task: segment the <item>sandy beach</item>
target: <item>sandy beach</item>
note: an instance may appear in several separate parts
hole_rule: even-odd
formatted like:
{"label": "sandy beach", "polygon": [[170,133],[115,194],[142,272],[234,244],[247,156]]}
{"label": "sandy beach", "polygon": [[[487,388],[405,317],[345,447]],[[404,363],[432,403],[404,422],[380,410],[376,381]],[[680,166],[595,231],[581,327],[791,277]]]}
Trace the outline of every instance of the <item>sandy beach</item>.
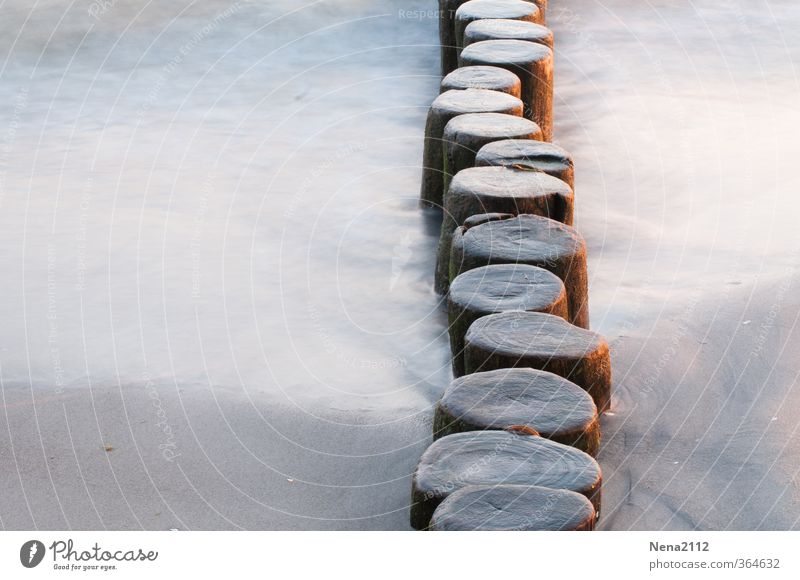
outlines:
{"label": "sandy beach", "polygon": [[[410,476],[430,438],[433,406],[451,377],[445,312],[431,285],[439,223],[417,205],[425,112],[439,89],[439,54],[435,3],[421,0],[224,2],[13,2],[3,4],[0,38],[0,216],[3,280],[0,290],[0,528],[9,529],[409,529]],[[795,225],[797,108],[800,7],[791,1],[552,0],[547,20],[556,37],[555,140],[576,159],[576,225],[589,244],[591,326],[610,339],[614,368],[614,411],[603,418],[603,529],[791,529],[800,526],[800,435],[794,422],[797,408],[800,233]]]}
{"label": "sandy beach", "polygon": [[786,1],[682,2],[562,1],[549,15],[557,40],[556,139],[575,155],[578,226],[589,242],[592,325],[611,341],[615,378],[615,412],[604,419],[604,440],[600,458],[605,474],[603,529],[690,529],[713,530],[795,529],[800,525],[798,435],[796,423],[799,301],[796,294],[800,233],[794,223],[798,177],[792,170],[798,145],[796,99],[798,83],[795,67],[800,50],[794,31],[800,23],[800,8]]}
{"label": "sandy beach", "polygon": [[422,126],[437,80],[436,20],[400,18],[397,10],[426,2],[230,2],[172,3],[119,2],[93,15],[90,2],[6,3],[0,23],[3,63],[0,88],[7,105],[0,114],[2,148],[2,263],[5,271],[0,304],[0,373],[3,411],[0,415],[0,526],[10,529],[406,529],[412,468],[430,438],[432,406],[449,378],[449,348],[430,279],[439,227],[417,208]]}

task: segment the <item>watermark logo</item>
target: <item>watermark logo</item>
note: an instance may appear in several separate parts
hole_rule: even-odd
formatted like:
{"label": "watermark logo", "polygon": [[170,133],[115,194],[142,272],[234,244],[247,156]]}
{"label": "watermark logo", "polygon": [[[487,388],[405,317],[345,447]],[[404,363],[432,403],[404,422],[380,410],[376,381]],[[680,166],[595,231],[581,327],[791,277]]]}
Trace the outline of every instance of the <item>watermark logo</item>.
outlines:
{"label": "watermark logo", "polygon": [[392,269],[389,287],[389,292],[393,291],[400,280],[402,276],[406,266],[413,255],[411,248],[412,242],[412,237],[409,232],[405,232],[399,244],[395,245],[393,249]]}
{"label": "watermark logo", "polygon": [[41,541],[35,540],[29,540],[23,544],[20,550],[20,560],[22,565],[27,568],[33,568],[40,564],[44,557],[46,550],[44,545]]}

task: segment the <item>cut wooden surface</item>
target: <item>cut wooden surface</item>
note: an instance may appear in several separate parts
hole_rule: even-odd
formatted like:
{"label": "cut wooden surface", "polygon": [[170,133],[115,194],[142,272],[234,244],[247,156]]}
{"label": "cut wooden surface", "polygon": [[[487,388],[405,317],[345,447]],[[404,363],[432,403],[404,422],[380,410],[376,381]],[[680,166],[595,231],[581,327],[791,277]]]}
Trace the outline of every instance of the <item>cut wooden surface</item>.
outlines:
{"label": "cut wooden surface", "polygon": [[476,155],[475,166],[509,166],[526,167],[552,175],[564,181],[574,190],[574,163],[570,154],[559,146],[548,142],[528,140],[505,140],[486,144]]}
{"label": "cut wooden surface", "polygon": [[471,216],[489,213],[528,214],[544,216],[569,225],[573,222],[574,206],[572,189],[564,182],[546,173],[501,166],[495,167],[472,167],[459,171],[452,180],[444,201],[444,210],[437,256],[435,287],[441,294],[447,290],[449,278],[449,265],[453,232]]}
{"label": "cut wooden surface", "polygon": [[503,219],[501,215],[475,226],[458,228],[452,236],[449,279],[452,280],[461,273],[475,268],[492,264],[520,263],[541,267],[554,273],[564,282],[567,293],[571,323],[586,329],[589,325],[588,294],[588,279],[585,241],[573,228],[551,219],[533,215],[522,215]]}
{"label": "cut wooden surface", "polygon": [[600,412],[609,410],[611,401],[611,369],[608,343],[601,335],[575,326],[558,317],[547,314],[526,312],[506,312],[482,317],[471,325],[466,334],[464,355],[465,369],[467,373],[517,367],[525,367],[549,371],[574,382],[590,394]]}
{"label": "cut wooden surface", "polygon": [[456,12],[454,25],[457,45],[461,50],[465,46],[464,41],[465,29],[470,23],[484,19],[509,19],[541,24],[544,20],[544,15],[535,3],[524,0],[470,0],[459,7]]}
{"label": "cut wooden surface", "polygon": [[461,37],[464,46],[477,42],[488,40],[519,40],[538,43],[553,49],[553,33],[546,27],[540,24],[521,20],[503,19],[485,19],[483,20],[476,20],[468,24]]}
{"label": "cut wooden surface", "polygon": [[545,438],[580,449],[596,457],[600,441],[600,426],[596,407],[590,395],[579,386],[553,373],[527,368],[511,368],[471,374],[455,379],[448,387],[437,405],[434,424],[434,437],[438,438],[454,433],[481,430],[503,430],[518,426],[530,427]]}
{"label": "cut wooden surface", "polygon": [[417,529],[427,528],[436,507],[450,494],[469,485],[519,484],[569,490],[587,496],[599,513],[601,483],[602,477],[600,467],[594,459],[580,450],[540,437],[512,433],[505,431],[477,431],[450,435],[437,440],[425,451],[414,474],[412,484],[411,526]]}
{"label": "cut wooden surface", "polygon": [[454,493],[443,501],[434,512],[429,529],[433,531],[591,531],[595,527],[596,513],[590,501],[581,494],[565,490],[559,490],[535,486],[498,485],[494,486],[468,486]]}
{"label": "cut wooden surface", "polygon": [[445,196],[453,176],[463,169],[474,167],[477,152],[486,144],[503,139],[542,139],[542,131],[536,123],[516,115],[485,112],[458,115],[452,118],[445,127],[443,132],[444,178],[443,189]]}
{"label": "cut wooden surface", "polygon": [[574,213],[573,192],[567,183],[546,173],[508,166],[496,166],[492,167],[472,167],[460,170],[451,181],[445,206],[452,229],[461,225],[469,216],[490,213],[527,214],[544,216],[568,225],[572,225]]}
{"label": "cut wooden surface", "polygon": [[481,89],[501,92],[520,98],[521,83],[519,79],[514,73],[502,68],[490,66],[472,66],[459,68],[448,74],[441,82],[440,92],[444,93],[449,90]]}
{"label": "cut wooden surface", "polygon": [[487,65],[505,68],[516,74],[521,80],[521,98],[525,106],[524,116],[538,123],[543,133],[543,140],[548,141],[552,140],[553,114],[553,51],[541,44],[517,40],[487,40],[473,43],[463,49],[459,57],[459,66]]}
{"label": "cut wooden surface", "polygon": [[485,89],[467,89],[465,90],[451,90],[441,94],[435,99],[428,113],[426,125],[423,152],[423,167],[420,197],[424,205],[441,206],[444,188],[443,133],[448,122],[456,116],[471,113],[501,113],[511,116],[522,117],[523,105],[521,100],[509,94]]}
{"label": "cut wooden surface", "polygon": [[450,286],[448,294],[448,319],[451,350],[453,355],[453,369],[456,376],[464,375],[463,351],[465,334],[470,325],[480,317],[495,313],[514,310],[544,312],[568,318],[568,308],[566,294],[563,283],[558,277],[544,269],[522,264],[504,264],[487,266],[471,270],[457,277]]}

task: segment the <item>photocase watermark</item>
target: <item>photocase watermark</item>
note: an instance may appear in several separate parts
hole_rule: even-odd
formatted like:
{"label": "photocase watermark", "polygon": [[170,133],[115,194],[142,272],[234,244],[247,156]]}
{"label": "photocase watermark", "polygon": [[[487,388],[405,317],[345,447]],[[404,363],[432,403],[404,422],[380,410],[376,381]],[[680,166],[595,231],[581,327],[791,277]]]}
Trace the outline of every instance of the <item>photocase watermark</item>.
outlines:
{"label": "photocase watermark", "polygon": [[26,568],[34,568],[40,564],[44,557],[46,552],[44,544],[38,540],[29,540],[23,544],[20,550],[20,563]]}
{"label": "photocase watermark", "polygon": [[414,20],[418,21],[435,19],[438,20],[448,14],[450,18],[454,17],[456,10],[446,10],[446,11],[435,9],[416,9],[410,10],[401,8],[397,12],[398,19],[405,20]]}
{"label": "photocase watermark", "polygon": [[700,300],[699,296],[696,291],[691,297],[680,317],[680,321],[676,330],[670,337],[669,341],[665,344],[661,355],[658,359],[654,368],[647,374],[647,378],[644,380],[639,389],[641,393],[648,394],[653,392],[664,370],[670,363],[675,356],[682,351],[684,339],[690,331],[689,321],[695,320],[695,311],[699,304]]}
{"label": "photocase watermark", "polygon": [[52,569],[67,571],[110,571],[117,570],[119,563],[148,562],[154,562],[160,556],[158,551],[140,548],[106,549],[96,542],[88,548],[77,548],[72,538],[65,540],[53,541],[47,549],[44,543],[38,540],[31,540],[24,543],[20,550],[20,563],[26,568],[33,568],[42,563],[48,551],[52,557]]}
{"label": "photocase watermark", "polygon": [[426,501],[437,497],[441,497],[465,486],[474,483],[473,476],[478,473],[483,472],[485,467],[491,463],[497,457],[503,454],[506,448],[510,445],[513,440],[512,438],[504,438],[498,442],[490,453],[486,453],[459,471],[458,477],[445,481],[422,494]]}
{"label": "photocase watermark", "polygon": [[286,219],[293,217],[301,200],[311,187],[312,183],[319,178],[323,171],[331,168],[334,164],[347,158],[356,153],[367,149],[367,142],[353,142],[345,145],[339,148],[332,154],[325,158],[322,163],[313,166],[311,170],[306,176],[298,189],[296,194],[291,198],[283,214],[283,218]]}
{"label": "photocase watermark", "polygon": [[[524,518],[515,526],[511,527],[506,531],[524,531],[541,521],[545,520],[547,515],[551,513],[558,502],[558,496],[555,494],[550,494],[544,504],[537,508],[531,515]],[[523,499],[519,501],[525,501]]]}
{"label": "photocase watermark", "polygon": [[106,549],[97,543],[87,548],[76,548],[74,541],[70,538],[66,540],[55,540],[47,549],[44,543],[38,540],[29,540],[21,546],[19,555],[21,564],[26,568],[34,568],[42,563],[49,549],[52,559],[52,569],[57,570],[84,571],[109,571],[117,569],[117,563],[126,562],[153,562],[160,556],[158,551],[139,548],[113,549]]}
{"label": "photocase watermark", "polygon": [[559,27],[569,33],[570,37],[579,44],[581,49],[604,61],[613,68],[620,71],[623,71],[619,59],[600,42],[596,38],[592,33],[586,31],[586,27],[581,24],[583,16],[568,6],[558,5],[552,7],[548,7],[548,21],[552,23],[557,23]]}
{"label": "photocase watermark", "polygon": [[99,21],[102,15],[106,13],[111,9],[112,9],[117,2],[117,0],[95,0],[88,8],[88,12],[94,19]]}
{"label": "photocase watermark", "polygon": [[89,176],[79,203],[78,231],[76,237],[76,265],[75,269],[76,275],[75,290],[82,293],[85,289],[87,265],[86,261],[88,237],[88,213],[94,185],[93,177]]}
{"label": "photocase watermark", "polygon": [[400,242],[394,246],[393,251],[390,282],[389,283],[389,290],[393,291],[395,287],[401,278],[404,271],[413,254],[411,249],[412,241],[412,237],[410,232],[406,231],[401,237]]}
{"label": "photocase watermark", "polygon": [[182,454],[179,451],[174,432],[169,422],[167,414],[153,380],[149,373],[145,371],[143,378],[148,396],[151,399],[158,421],[156,425],[161,431],[164,437],[161,443],[159,443],[159,449],[164,459],[169,462],[172,462]]}
{"label": "photocase watermark", "polygon": [[320,338],[325,352],[332,355],[352,368],[377,370],[378,369],[398,368],[407,366],[407,360],[402,357],[393,357],[381,359],[369,359],[356,357],[348,354],[339,346],[329,332],[325,329],[320,320],[319,311],[314,305],[310,305],[308,311],[314,333]]}
{"label": "photocase watermark", "polygon": [[5,194],[6,172],[11,151],[16,138],[20,118],[22,113],[28,107],[29,93],[28,87],[22,87],[14,100],[14,107],[11,118],[9,122],[7,130],[3,138],[2,145],[0,149],[0,208],[2,208]]}
{"label": "photocase watermark", "polygon": [[177,54],[163,67],[161,73],[149,92],[138,113],[139,118],[143,117],[156,102],[163,88],[174,71],[184,62],[186,57],[206,38],[219,28],[224,22],[241,9],[239,2],[234,2],[230,7],[218,14],[215,18],[193,34],[190,40],[180,47]]}
{"label": "photocase watermark", "polygon": [[53,378],[56,394],[62,394],[64,385],[64,372],[62,364],[59,341],[59,327],[57,297],[56,269],[57,261],[55,248],[53,244],[49,243],[47,249],[47,264],[46,268],[47,290],[47,325],[48,331],[47,340],[53,373]]}
{"label": "photocase watermark", "polygon": [[191,254],[191,299],[195,301],[199,300],[201,296],[201,269],[200,262],[202,254],[201,251],[201,245],[202,235],[206,220],[206,216],[209,208],[209,199],[214,192],[213,185],[207,180],[203,185],[197,209],[194,216],[192,237],[190,242]]}
{"label": "photocase watermark", "polygon": [[749,358],[755,358],[762,354],[766,344],[767,338],[775,326],[780,310],[793,283],[795,273],[795,269],[792,265],[786,268],[783,279],[774,295],[774,299],[766,316],[760,323],[758,329],[758,333],[755,339],[755,344],[749,354]]}

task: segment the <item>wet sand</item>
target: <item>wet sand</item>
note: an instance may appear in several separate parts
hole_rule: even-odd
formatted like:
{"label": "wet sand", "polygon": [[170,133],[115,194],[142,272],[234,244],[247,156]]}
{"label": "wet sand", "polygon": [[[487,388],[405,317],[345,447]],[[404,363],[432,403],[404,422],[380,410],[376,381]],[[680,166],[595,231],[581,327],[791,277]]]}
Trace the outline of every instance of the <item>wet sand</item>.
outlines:
{"label": "wet sand", "polygon": [[[438,84],[437,19],[398,18],[398,11],[433,8],[425,1],[331,1],[307,6],[276,0],[264,4],[213,2],[172,7],[119,2],[92,16],[90,2],[62,3],[6,2],[0,26],[0,92],[8,105],[0,111],[0,239],[4,277],[0,292],[0,462],[0,526],[7,529],[407,529],[410,474],[430,438],[432,407],[450,377],[445,319],[430,286],[438,226],[416,207],[424,118]],[[604,419],[604,529],[780,529],[798,527],[797,333],[799,235],[795,223],[796,108],[799,7],[788,1],[694,3],[563,0],[548,15],[556,36],[556,141],[575,155],[577,224],[589,243],[592,322],[613,344],[616,410]]]}
{"label": "wet sand", "polygon": [[799,147],[797,101],[800,7],[789,1],[651,2],[572,0],[550,10],[549,21],[557,36],[556,140],[575,155],[577,226],[588,240],[593,328],[606,334],[611,341],[615,378],[615,413],[604,418],[604,442],[599,459],[604,469],[604,529],[795,529],[800,527],[800,436],[797,425],[800,300],[797,296],[800,232],[795,224],[800,183],[795,167]]}
{"label": "wet sand", "polygon": [[426,2],[337,1],[309,4],[276,2],[112,3],[100,13],[88,2],[54,2],[6,2],[0,22],[0,91],[7,106],[0,111],[3,277],[0,305],[0,373],[3,411],[0,416],[0,526],[9,529],[240,529],[407,529],[411,471],[431,437],[432,406],[449,378],[449,348],[431,278],[438,228],[417,206],[422,135],[426,112],[438,84],[437,20],[400,18],[398,8],[426,8]]}

